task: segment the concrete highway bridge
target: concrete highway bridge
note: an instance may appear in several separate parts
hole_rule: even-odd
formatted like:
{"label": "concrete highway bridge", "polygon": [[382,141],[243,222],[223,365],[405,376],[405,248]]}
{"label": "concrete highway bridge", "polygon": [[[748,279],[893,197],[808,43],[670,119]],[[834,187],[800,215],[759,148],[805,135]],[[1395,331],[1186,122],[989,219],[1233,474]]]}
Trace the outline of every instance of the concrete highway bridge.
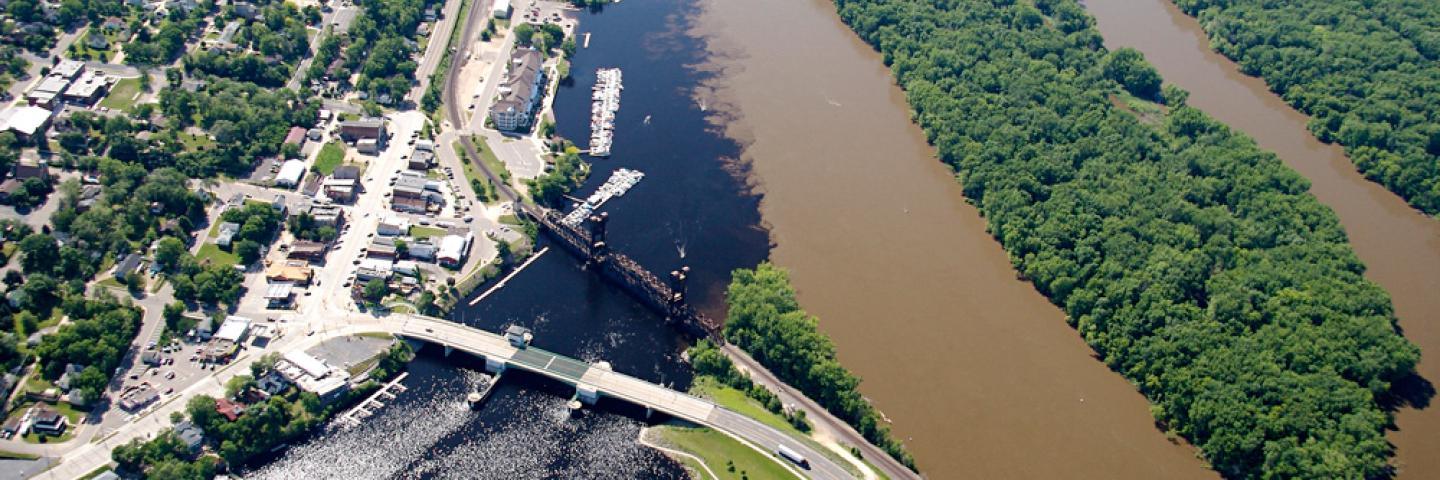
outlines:
{"label": "concrete highway bridge", "polygon": [[782,444],[797,451],[809,461],[809,469],[797,467],[777,457],[777,461],[792,467],[806,477],[817,479],[848,479],[854,476],[820,452],[776,429],[702,399],[602,367],[529,346],[518,347],[502,335],[436,318],[417,315],[394,314],[379,318],[351,313],[325,322],[339,328],[330,328],[306,343],[318,342],[324,339],[369,332],[381,332],[443,346],[447,352],[458,350],[483,358],[489,371],[516,369],[541,375],[576,387],[578,398],[592,404],[601,396],[617,399],[728,434],[773,456],[777,446]]}

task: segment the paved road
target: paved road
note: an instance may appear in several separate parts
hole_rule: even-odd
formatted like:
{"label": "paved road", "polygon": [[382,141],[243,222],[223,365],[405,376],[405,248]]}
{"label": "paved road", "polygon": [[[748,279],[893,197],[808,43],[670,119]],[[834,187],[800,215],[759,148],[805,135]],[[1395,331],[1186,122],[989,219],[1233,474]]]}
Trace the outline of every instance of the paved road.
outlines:
{"label": "paved road", "polygon": [[740,369],[749,373],[753,381],[766,387],[776,394],[784,404],[798,406],[806,411],[807,418],[814,424],[815,428],[848,445],[858,447],[861,451],[862,455],[891,479],[920,479],[919,475],[893,459],[885,452],[869,442],[849,425],[836,418],[808,397],[781,381],[741,349],[733,345],[727,344],[722,346],[722,350]]}
{"label": "paved road", "polygon": [[846,470],[825,456],[774,428],[753,419],[725,409],[705,400],[613,371],[531,347],[526,349],[515,349],[501,335],[439,319],[414,315],[392,315],[376,321],[371,317],[355,315],[342,315],[325,320],[330,324],[343,324],[348,327],[337,329],[327,336],[348,335],[369,328],[443,345],[493,360],[503,361],[512,368],[519,368],[572,384],[592,385],[606,396],[649,407],[681,419],[712,428],[742,440],[769,454],[781,443],[799,452],[809,460],[810,467],[802,472],[808,477],[819,479],[842,479],[853,478]]}
{"label": "paved road", "polygon": [[431,77],[449,47],[448,43],[459,11],[463,0],[447,0],[444,6],[442,16],[435,24],[431,31],[426,51],[423,56],[415,73],[417,84],[409,94],[410,101],[418,105],[430,83]]}
{"label": "paved road", "polygon": [[13,82],[9,89],[10,95],[14,98],[20,98],[28,88],[41,78],[40,73],[41,69],[51,65],[50,57],[63,56],[70,45],[86,32],[88,27],[77,28],[74,32],[67,32],[61,31],[57,39],[55,46],[50,49],[46,55],[42,57],[31,54],[27,51],[21,54],[31,63],[27,68],[27,80]]}

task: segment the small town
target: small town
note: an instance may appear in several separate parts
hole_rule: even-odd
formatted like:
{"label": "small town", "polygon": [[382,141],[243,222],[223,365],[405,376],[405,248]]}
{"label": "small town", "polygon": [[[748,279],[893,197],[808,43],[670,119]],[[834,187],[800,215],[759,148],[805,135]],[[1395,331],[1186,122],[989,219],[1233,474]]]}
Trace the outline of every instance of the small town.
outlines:
{"label": "small town", "polygon": [[1440,344],[1440,42],[1440,3],[1405,0],[830,0],[0,0],[0,480],[527,478],[918,480],[922,478],[1085,479],[1426,479],[1439,477],[1440,409],[1434,408]]}
{"label": "small town", "polygon": [[440,319],[490,298],[546,253],[544,231],[582,261],[598,265],[643,303],[689,323],[684,331],[712,337],[717,329],[685,304],[682,273],[668,286],[631,259],[605,250],[603,206],[637,186],[645,173],[620,167],[586,199],[571,194],[590,176],[590,160],[610,158],[619,104],[621,69],[595,68],[588,151],[557,135],[554,101],[562,82],[571,82],[579,19],[592,4],[534,0],[522,5],[507,0],[301,1],[155,0],[78,4],[13,0],[0,16],[7,32],[0,56],[7,60],[0,123],[5,178],[0,187],[0,237],[3,241],[5,318],[0,343],[4,416],[0,431],[0,478],[223,478],[266,466],[264,459],[328,424],[358,429],[411,396],[407,365],[423,350],[441,347],[483,358],[486,374],[464,399],[477,411],[506,369],[573,384],[572,416],[612,401],[631,402],[692,428],[731,432],[696,452],[742,444],[765,466],[824,479],[873,475],[854,459],[842,467],[812,450],[813,444],[700,399],[613,372],[610,362],[577,360],[530,346],[538,337],[517,323],[496,334]]}

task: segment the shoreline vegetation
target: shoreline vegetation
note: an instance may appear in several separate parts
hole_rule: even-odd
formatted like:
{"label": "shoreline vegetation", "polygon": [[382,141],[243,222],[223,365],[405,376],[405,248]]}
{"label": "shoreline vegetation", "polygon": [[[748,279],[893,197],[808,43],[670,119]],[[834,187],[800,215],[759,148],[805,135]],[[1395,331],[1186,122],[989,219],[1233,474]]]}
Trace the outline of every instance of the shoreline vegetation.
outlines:
{"label": "shoreline vegetation", "polygon": [[[1309,183],[1247,137],[1185,105],[1186,92],[1169,85],[1133,50],[1106,51],[1090,16],[1074,1],[999,2],[960,0],[939,4],[918,1],[834,0],[842,20],[882,54],[941,161],[954,168],[968,198],[977,205],[1019,274],[1066,312],[1068,321],[1111,369],[1125,376],[1149,401],[1158,426],[1195,444],[1218,473],[1230,478],[1373,478],[1394,473],[1387,461],[1393,450],[1383,435],[1394,413],[1382,406],[1406,400],[1391,384],[1412,375],[1421,352],[1399,334],[1388,293],[1367,279],[1334,213],[1307,193]],[[777,342],[786,334],[744,333],[747,318],[778,318],[793,300],[781,282],[771,281],[773,302],[744,300],[732,285],[731,333],[738,345]],[[1163,120],[1147,124],[1109,101],[1122,92],[1167,105]],[[806,364],[771,360],[765,362],[788,380],[785,368]],[[756,314],[746,308],[768,308],[770,302],[786,307]]]}
{"label": "shoreline vegetation", "polygon": [[[849,424],[866,439],[912,470],[917,471],[913,456],[890,433],[879,413],[857,389],[861,381],[838,362],[834,345],[817,327],[817,320],[800,308],[785,271],[765,261],[754,269],[737,269],[732,274],[732,280],[727,292],[728,313],[724,334],[726,340],[744,350],[784,382],[800,391],[840,419]],[[751,384],[749,378],[736,372],[730,361],[705,341],[693,349],[692,363],[697,374],[711,376],[766,404],[772,412],[779,408],[779,401],[764,387]],[[802,413],[797,418],[786,416],[798,428],[806,421]],[[706,354],[708,348],[714,355]]]}
{"label": "shoreline vegetation", "polygon": [[1427,2],[1365,2],[1357,0],[1300,0],[1275,3],[1255,1],[1169,0],[1190,16],[1195,17],[1207,33],[1211,48],[1239,64],[1245,74],[1259,77],[1288,104],[1310,117],[1308,128],[1321,142],[1338,142],[1361,173],[1405,199],[1412,206],[1432,216],[1440,213],[1440,92],[1440,9]]}

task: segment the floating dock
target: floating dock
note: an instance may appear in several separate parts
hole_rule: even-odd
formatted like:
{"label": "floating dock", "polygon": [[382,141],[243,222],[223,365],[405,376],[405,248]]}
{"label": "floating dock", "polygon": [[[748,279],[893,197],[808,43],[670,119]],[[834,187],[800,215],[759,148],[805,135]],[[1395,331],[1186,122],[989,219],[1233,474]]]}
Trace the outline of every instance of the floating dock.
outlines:
{"label": "floating dock", "polygon": [[402,372],[401,374],[378,390],[355,407],[336,418],[336,424],[345,427],[351,427],[359,425],[362,420],[373,415],[376,410],[383,408],[385,404],[378,399],[383,398],[390,400],[396,398],[396,394],[403,392],[408,389],[399,383],[408,377],[409,372]]}
{"label": "floating dock", "polygon": [[608,157],[613,143],[614,124],[615,114],[620,105],[620,94],[623,89],[621,70],[617,68],[605,69],[597,69],[597,83],[592,89],[592,119],[591,123],[592,133],[589,148],[589,155],[599,157]]}
{"label": "floating dock", "polygon": [[601,186],[583,202],[578,205],[562,219],[562,223],[572,227],[578,226],[596,210],[611,199],[623,195],[644,177],[644,173],[637,170],[621,168],[613,172],[606,182]]}

